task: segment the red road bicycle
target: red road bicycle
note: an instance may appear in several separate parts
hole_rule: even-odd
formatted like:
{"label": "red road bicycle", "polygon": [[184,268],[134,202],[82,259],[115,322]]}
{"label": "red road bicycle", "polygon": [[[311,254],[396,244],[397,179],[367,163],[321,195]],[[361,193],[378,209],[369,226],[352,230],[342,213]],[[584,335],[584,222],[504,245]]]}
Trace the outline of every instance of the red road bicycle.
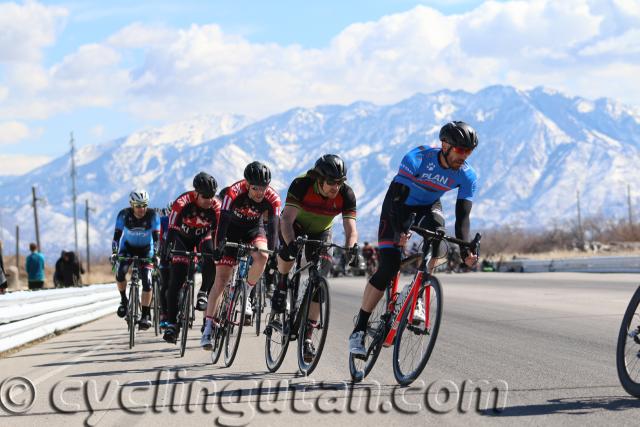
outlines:
{"label": "red road bicycle", "polygon": [[420,265],[411,283],[406,285],[402,291],[398,294],[399,272],[394,280],[392,286],[385,291],[386,298],[382,298],[371,315],[365,335],[366,355],[349,355],[349,366],[352,379],[356,382],[360,381],[370,373],[383,347],[393,346],[393,365],[394,375],[399,384],[407,385],[413,382],[421,373],[425,367],[433,350],[437,337],[442,314],[442,289],[439,280],[428,272],[428,266],[433,256],[432,249],[435,243],[442,241],[451,242],[470,249],[472,253],[479,255],[479,243],[482,236],[478,233],[470,243],[446,235],[442,232],[435,232],[412,225],[409,229],[423,237],[426,251],[406,257],[401,264],[409,264],[422,257]]}

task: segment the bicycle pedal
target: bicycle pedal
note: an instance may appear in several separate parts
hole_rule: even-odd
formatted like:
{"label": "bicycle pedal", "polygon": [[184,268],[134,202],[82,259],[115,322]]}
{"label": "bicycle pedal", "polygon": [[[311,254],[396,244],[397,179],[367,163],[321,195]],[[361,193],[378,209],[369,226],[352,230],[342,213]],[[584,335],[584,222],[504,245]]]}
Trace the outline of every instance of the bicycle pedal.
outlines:
{"label": "bicycle pedal", "polygon": [[360,360],[366,361],[367,359],[367,355],[355,354],[354,353],[353,357]]}

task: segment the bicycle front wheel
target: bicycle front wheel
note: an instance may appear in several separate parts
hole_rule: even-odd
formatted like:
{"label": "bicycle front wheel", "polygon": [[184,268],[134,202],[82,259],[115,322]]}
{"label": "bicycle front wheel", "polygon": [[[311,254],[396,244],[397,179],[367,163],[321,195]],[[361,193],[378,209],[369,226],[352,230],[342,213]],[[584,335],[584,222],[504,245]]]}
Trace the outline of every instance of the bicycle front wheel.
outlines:
{"label": "bicycle front wheel", "polygon": [[227,367],[231,366],[236,356],[242,334],[245,317],[246,293],[244,282],[241,282],[236,285],[231,304],[230,317],[226,323],[226,333],[224,350],[225,360],[225,366]]}
{"label": "bicycle front wheel", "polygon": [[256,336],[259,336],[261,332],[261,320],[263,307],[264,291],[265,284],[264,281],[264,276],[261,276],[260,280],[257,282],[255,291],[254,302],[254,308],[255,306],[254,315],[254,320]]}
{"label": "bicycle front wheel", "polygon": [[395,340],[393,355],[393,367],[396,380],[402,385],[407,385],[413,382],[421,373],[426,365],[434,347],[436,341],[442,314],[442,295],[441,286],[437,278],[429,276],[427,280],[421,285],[415,303],[415,310],[412,309],[413,304],[408,304],[402,315]]}
{"label": "bicycle front wheel", "polygon": [[135,337],[137,321],[138,313],[137,314],[138,304],[138,288],[134,284],[130,284],[130,290],[128,311],[128,315],[129,341],[129,348],[132,349],[135,345]]}
{"label": "bicycle front wheel", "polygon": [[181,320],[181,338],[180,357],[184,357],[185,352],[187,343],[188,333],[189,326],[191,322],[191,309],[193,298],[193,287],[190,283],[185,290],[183,288],[182,309],[183,316]]}
{"label": "bicycle front wheel", "polygon": [[640,398],[640,311],[639,307],[640,303],[640,287],[638,287],[632,297],[625,312],[619,332],[617,344],[616,359],[617,370],[619,379],[624,389],[631,395]]}
{"label": "bicycle front wheel", "polygon": [[367,351],[366,356],[357,356],[349,353],[349,366],[351,377],[354,382],[362,381],[370,372],[375,364],[380,353],[383,347],[384,340],[388,331],[388,327],[387,323],[391,313],[385,315],[387,306],[389,302],[387,297],[383,296],[378,302],[370,316],[364,338],[365,339],[364,346]]}
{"label": "bicycle front wheel", "polygon": [[306,375],[310,375],[314,370],[319,362],[325,343],[329,325],[330,313],[330,300],[328,283],[324,277],[319,277],[315,286],[307,286],[301,309],[300,324],[298,338],[298,365],[300,372]]}
{"label": "bicycle front wheel", "polygon": [[265,359],[267,367],[270,372],[276,372],[282,364],[286,355],[290,340],[291,326],[292,308],[296,306],[293,293],[293,289],[289,289],[288,294],[288,303],[283,313],[279,313],[271,312],[267,320],[267,325],[265,331]]}
{"label": "bicycle front wheel", "polygon": [[217,312],[215,313],[216,319],[219,319],[220,324],[212,329],[212,346],[211,359],[213,364],[217,363],[222,353],[223,344],[225,343],[224,334],[226,330],[225,326],[226,318],[225,319],[228,303],[227,301],[229,292],[229,287],[226,285],[221,298],[222,302]]}

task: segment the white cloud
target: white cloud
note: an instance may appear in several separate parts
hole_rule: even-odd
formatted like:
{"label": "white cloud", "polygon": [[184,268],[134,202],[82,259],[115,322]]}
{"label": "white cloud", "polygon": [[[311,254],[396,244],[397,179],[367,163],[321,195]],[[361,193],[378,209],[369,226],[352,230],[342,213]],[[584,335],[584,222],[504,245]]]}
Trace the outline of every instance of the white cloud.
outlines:
{"label": "white cloud", "polygon": [[13,155],[0,155],[0,175],[21,175],[47,163],[52,160],[50,157],[44,156]]}
{"label": "white cloud", "polygon": [[[273,43],[253,43],[241,36],[226,33],[217,25],[193,25],[182,30],[134,22],[99,43],[82,46],[48,69],[37,61],[11,67],[0,85],[7,88],[0,109],[0,116],[22,119],[47,117],[60,112],[90,106],[124,109],[139,117],[153,119],[177,119],[197,113],[234,112],[258,116],[281,111],[294,106],[309,106],[327,103],[346,103],[361,99],[381,103],[392,102],[417,92],[428,92],[444,88],[474,90],[499,82],[525,88],[542,85],[589,97],[610,96],[633,104],[640,98],[640,86],[635,84],[640,59],[637,40],[640,33],[640,7],[624,0],[597,1],[593,0],[523,0],[506,2],[489,1],[464,14],[444,15],[428,6],[418,6],[406,12],[386,16],[376,21],[352,24],[339,33],[323,49],[307,49],[297,45],[284,46]],[[613,76],[616,80],[602,79],[602,75]]]}
{"label": "white cloud", "polygon": [[0,144],[11,144],[16,143],[23,139],[27,138],[30,134],[29,128],[22,123],[15,121],[11,121],[9,122],[0,122]]}
{"label": "white cloud", "polygon": [[57,35],[64,26],[68,11],[61,7],[48,7],[32,1],[28,1],[22,4],[10,3],[0,3],[0,62],[26,61],[40,60],[42,48],[54,44]]}

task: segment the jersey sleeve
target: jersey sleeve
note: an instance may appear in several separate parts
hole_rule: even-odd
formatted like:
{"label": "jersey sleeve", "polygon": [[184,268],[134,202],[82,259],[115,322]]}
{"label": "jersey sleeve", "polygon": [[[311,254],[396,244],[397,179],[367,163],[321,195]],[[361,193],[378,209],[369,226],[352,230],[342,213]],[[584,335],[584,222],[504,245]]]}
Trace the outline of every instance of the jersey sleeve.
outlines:
{"label": "jersey sleeve", "polygon": [[187,204],[191,201],[190,193],[185,193],[174,201],[169,218],[169,230],[180,230],[180,224],[182,220],[182,211]]}
{"label": "jersey sleeve", "polygon": [[268,214],[269,218],[276,217],[280,215],[281,201],[280,197],[277,192],[270,187],[269,186],[265,195],[265,199],[269,202],[269,210]]}
{"label": "jersey sleeve", "polygon": [[116,220],[115,226],[115,230],[124,230],[125,224],[125,214],[126,210],[124,209],[118,213]]}
{"label": "jersey sleeve", "polygon": [[344,220],[348,218],[356,220],[356,197],[354,192],[352,188],[346,185],[345,184],[343,192],[343,203],[342,216]]}
{"label": "jersey sleeve", "polygon": [[416,177],[422,160],[424,147],[421,146],[414,149],[405,155],[400,164],[399,169],[394,181],[408,186],[412,184]]}
{"label": "jersey sleeve", "polygon": [[312,181],[311,179],[304,177],[297,177],[291,184],[288,190],[286,198],[285,205],[290,205],[300,209],[305,195]]}
{"label": "jersey sleeve", "polygon": [[458,189],[457,199],[462,199],[472,201],[474,197],[477,190],[477,174],[473,169],[469,167],[465,172],[465,179],[461,181],[460,185]]}

